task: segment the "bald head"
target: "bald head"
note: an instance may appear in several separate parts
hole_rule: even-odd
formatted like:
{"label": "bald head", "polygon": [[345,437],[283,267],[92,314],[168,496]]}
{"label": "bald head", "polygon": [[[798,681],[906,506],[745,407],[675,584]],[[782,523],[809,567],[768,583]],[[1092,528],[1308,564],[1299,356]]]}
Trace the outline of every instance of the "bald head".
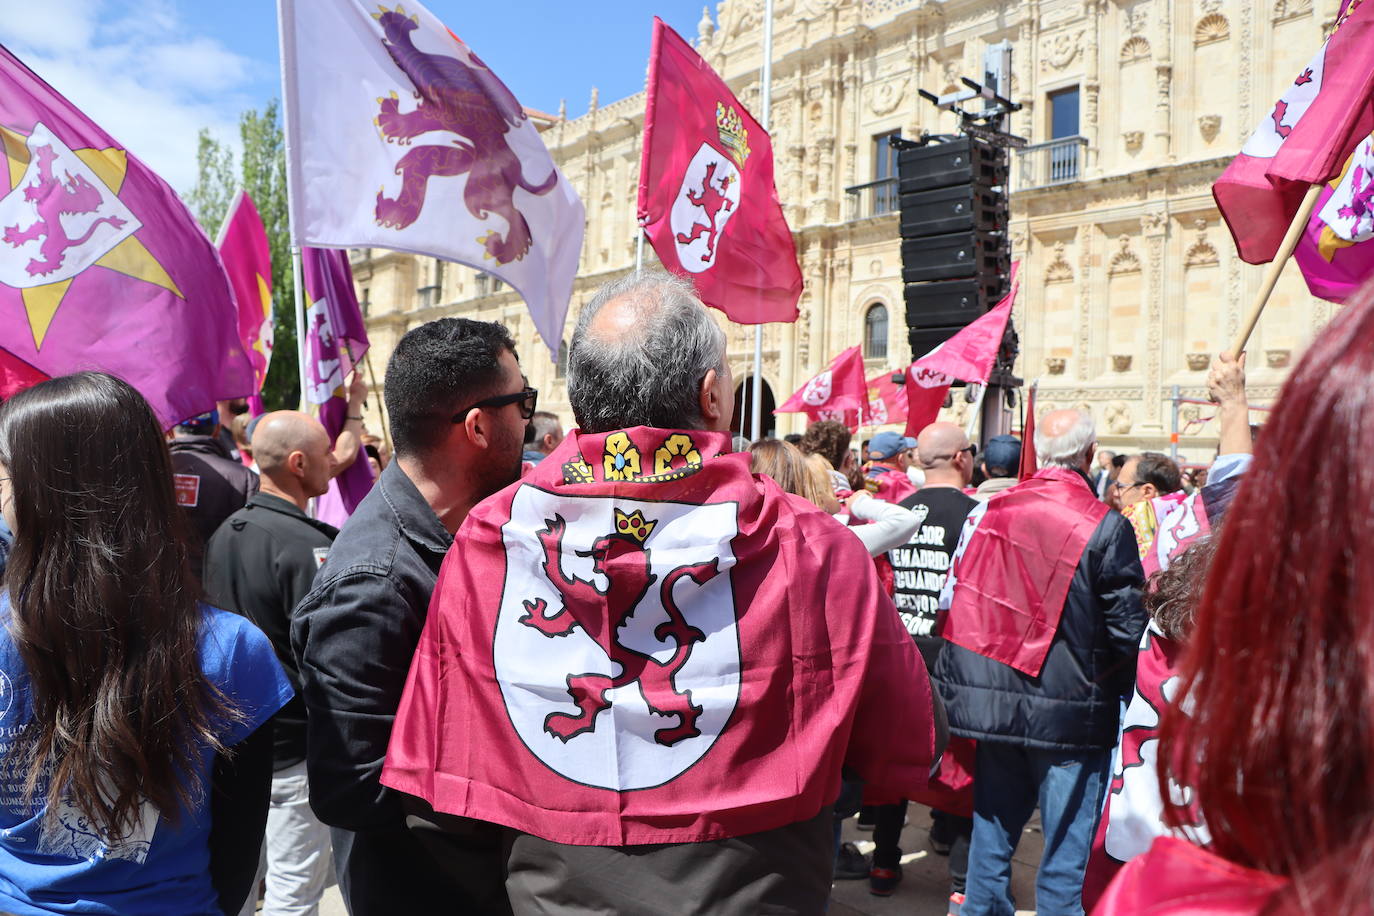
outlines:
{"label": "bald head", "polygon": [[329,438],[322,425],[315,419],[307,414],[297,411],[277,411],[265,415],[257,424],[252,439],[255,460],[262,475],[273,476],[286,466],[288,458],[293,451],[305,451],[322,445],[326,451],[329,446]]}
{"label": "bald head", "polygon": [[1075,409],[1062,409],[1048,412],[1040,418],[1034,432],[1034,445],[1039,464],[1043,466],[1054,466],[1089,470],[1096,446],[1095,425],[1091,414]]}
{"label": "bald head", "polygon": [[968,439],[963,429],[957,425],[945,422],[936,422],[925,427],[917,436],[917,452],[920,464],[925,476],[925,486],[943,486],[964,487],[972,480],[973,456]]}
{"label": "bald head", "polygon": [[968,448],[969,442],[962,428],[954,424],[945,422],[936,422],[925,427],[917,437],[917,447],[922,469],[929,470],[949,466],[959,453]]}
{"label": "bald head", "polygon": [[[725,360],[725,336],[696,296],[691,283],[661,271],[630,274],[603,287],[581,311],[571,342],[568,370],[569,398],[577,423],[584,432],[597,433],[641,425],[668,428],[702,428],[711,426],[701,384],[708,375],[721,381],[723,389],[716,401],[723,401],[731,392]],[[721,404],[728,425],[731,404]]]}

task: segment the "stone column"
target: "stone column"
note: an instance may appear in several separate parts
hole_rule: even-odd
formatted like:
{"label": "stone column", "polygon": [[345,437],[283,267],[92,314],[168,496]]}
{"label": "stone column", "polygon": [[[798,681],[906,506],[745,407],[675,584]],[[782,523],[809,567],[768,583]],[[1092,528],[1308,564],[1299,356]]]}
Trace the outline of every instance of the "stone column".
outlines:
{"label": "stone column", "polygon": [[1158,210],[1145,213],[1140,220],[1147,247],[1146,300],[1145,324],[1147,332],[1143,396],[1144,400],[1144,427],[1155,430],[1163,429],[1163,398],[1162,351],[1163,307],[1165,288],[1165,249],[1168,233],[1168,218],[1165,212]]}

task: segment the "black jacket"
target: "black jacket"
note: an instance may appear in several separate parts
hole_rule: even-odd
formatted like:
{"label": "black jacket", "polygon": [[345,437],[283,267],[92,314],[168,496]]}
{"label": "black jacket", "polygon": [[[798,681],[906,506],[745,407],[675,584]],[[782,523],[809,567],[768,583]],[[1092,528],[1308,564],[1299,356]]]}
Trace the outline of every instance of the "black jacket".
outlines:
{"label": "black jacket", "polygon": [[[312,590],[298,607],[292,622],[292,642],[300,667],[301,688],[308,714],[307,764],[311,806],[321,821],[351,833],[343,837],[335,830],[336,868],[352,916],[372,914],[463,912],[462,901],[471,897],[450,880],[407,830],[399,795],[379,783],[392,726],[441,565],[453,539],[395,460],[391,463],[342,529]],[[499,883],[503,875],[483,875]]]}
{"label": "black jacket", "polygon": [[229,516],[205,546],[205,588],[210,604],[248,616],[269,638],[296,694],[274,717],[274,769],[282,770],[306,759],[306,710],[300,695],[300,674],[290,642],[290,621],[296,607],[307,594],[338,532],[333,526],[309,517],[294,504],[274,495],[260,492],[249,499],[243,508]]}
{"label": "black jacket", "polygon": [[1091,535],[1070,585],[1060,623],[1039,677],[1034,677],[948,642],[937,661],[934,678],[945,702],[952,733],[966,737],[1056,751],[1084,751],[1111,748],[1116,742],[1121,700],[1129,696],[1134,683],[1135,663],[1140,638],[1148,619],[1141,602],[1143,572],[1132,527],[1120,513],[1110,510]]}
{"label": "black jacket", "polygon": [[219,440],[210,436],[178,436],[169,443],[177,500],[191,524],[193,540],[190,546],[194,571],[200,574],[204,546],[227,517],[244,506],[250,496],[258,491],[258,475],[239,461],[232,458]]}

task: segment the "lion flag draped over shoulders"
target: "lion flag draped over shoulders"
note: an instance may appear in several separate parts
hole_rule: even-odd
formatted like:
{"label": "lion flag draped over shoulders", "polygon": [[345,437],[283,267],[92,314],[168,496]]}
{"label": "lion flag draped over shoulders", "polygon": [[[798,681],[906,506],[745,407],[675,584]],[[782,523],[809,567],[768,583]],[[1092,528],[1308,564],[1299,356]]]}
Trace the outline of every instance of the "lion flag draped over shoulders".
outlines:
{"label": "lion flag draped over shoulders", "polygon": [[555,842],[596,845],[696,842],[768,830],[809,818],[835,799],[842,762],[870,784],[901,795],[925,788],[935,748],[928,677],[859,540],[823,512],[749,472],[748,455],[728,454],[729,434],[639,427],[600,435],[573,433],[523,480],[480,504],[464,522],[445,561],[392,734],[382,783],[428,801],[438,811],[511,826]]}
{"label": "lion flag draped over shoulders", "polygon": [[279,0],[287,123],[293,243],[327,248],[380,247],[457,261],[493,275],[510,284],[524,298],[539,334],[554,355],[560,342],[584,233],[584,204],[554,162],[524,108],[480,58],[419,3],[395,6],[351,0]]}

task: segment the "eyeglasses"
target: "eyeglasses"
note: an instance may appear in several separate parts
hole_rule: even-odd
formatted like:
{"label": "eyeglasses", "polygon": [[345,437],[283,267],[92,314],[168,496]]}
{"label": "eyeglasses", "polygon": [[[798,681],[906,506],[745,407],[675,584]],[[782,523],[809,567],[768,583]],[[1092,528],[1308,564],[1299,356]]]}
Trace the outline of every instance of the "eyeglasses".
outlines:
{"label": "eyeglasses", "polygon": [[1113,484],[1117,489],[1123,492],[1127,491],[1136,487],[1143,486],[1139,482],[1128,485],[1123,484],[1119,481],[1114,481]]}
{"label": "eyeglasses", "polygon": [[952,460],[960,454],[968,452],[971,458],[976,457],[977,449],[976,444],[971,444],[961,449],[950,455],[945,455],[935,456],[927,460],[935,462]]}
{"label": "eyeglasses", "polygon": [[520,405],[521,418],[527,420],[531,419],[536,410],[538,393],[537,389],[527,386],[518,392],[495,396],[479,401],[460,411],[452,416],[451,423],[462,423],[471,411],[480,408],[497,408],[516,403]]}

